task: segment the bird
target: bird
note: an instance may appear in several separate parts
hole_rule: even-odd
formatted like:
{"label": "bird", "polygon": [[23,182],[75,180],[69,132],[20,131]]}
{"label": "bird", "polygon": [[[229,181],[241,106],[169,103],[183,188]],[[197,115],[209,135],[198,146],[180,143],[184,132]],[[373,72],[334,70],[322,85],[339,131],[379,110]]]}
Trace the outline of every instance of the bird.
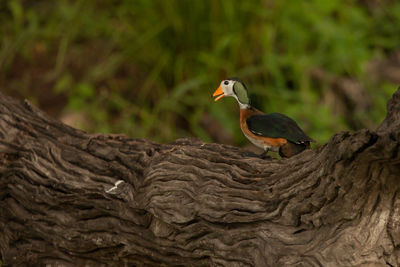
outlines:
{"label": "bird", "polygon": [[240,108],[240,127],[243,133],[249,141],[265,151],[259,156],[264,159],[267,155],[268,151],[278,152],[282,158],[288,158],[300,153],[306,149],[310,148],[310,142],[317,142],[305,133],[293,119],[281,113],[274,113],[266,114],[252,106],[246,86],[239,78],[229,78],[220,82],[220,85],[213,95],[217,101],[224,97],[232,97],[236,99]]}

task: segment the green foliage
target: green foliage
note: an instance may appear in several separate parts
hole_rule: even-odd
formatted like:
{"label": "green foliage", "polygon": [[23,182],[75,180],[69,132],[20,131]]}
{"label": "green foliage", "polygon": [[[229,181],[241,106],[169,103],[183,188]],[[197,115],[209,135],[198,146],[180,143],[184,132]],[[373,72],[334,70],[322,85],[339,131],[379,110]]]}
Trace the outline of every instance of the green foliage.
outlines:
{"label": "green foliage", "polygon": [[[366,67],[371,60],[385,58],[397,49],[400,43],[400,1],[383,1],[371,8],[359,1],[332,0],[286,1],[237,1],[233,0],[207,1],[150,1],[146,0],[126,1],[33,1],[11,0],[0,2],[0,22],[2,26],[0,34],[0,80],[6,89],[19,92],[22,96],[48,94],[65,97],[66,101],[60,105],[64,112],[76,112],[84,114],[87,122],[83,126],[90,132],[122,132],[133,137],[143,137],[163,142],[184,136],[197,136],[206,141],[213,141],[209,130],[203,123],[208,114],[221,125],[221,129],[232,135],[235,143],[244,144],[244,138],[239,129],[237,104],[227,99],[214,103],[211,95],[222,79],[234,76],[240,77],[248,87],[250,95],[255,93],[263,111],[283,113],[295,119],[309,135],[321,144],[337,131],[353,128],[345,117],[352,116],[363,126],[373,127],[383,119],[387,100],[397,87],[387,81],[372,81]],[[335,111],[335,106],[327,100],[334,90],[328,80],[316,83],[312,73],[315,69],[322,70],[331,77],[348,77],[360,82],[372,98],[370,109],[347,114]]]}

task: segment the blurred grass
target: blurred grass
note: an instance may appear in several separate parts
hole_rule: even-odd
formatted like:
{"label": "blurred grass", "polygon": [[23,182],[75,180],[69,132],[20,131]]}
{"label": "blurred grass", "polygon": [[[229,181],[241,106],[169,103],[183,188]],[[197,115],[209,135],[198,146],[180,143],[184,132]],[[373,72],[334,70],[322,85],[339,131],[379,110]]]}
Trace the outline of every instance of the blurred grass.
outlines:
{"label": "blurred grass", "polygon": [[[368,70],[368,64],[375,60],[385,60],[398,51],[400,43],[400,1],[346,1],[342,0],[278,1],[236,1],[232,0],[208,1],[150,1],[146,0],[124,1],[34,1],[10,0],[0,2],[0,87],[8,93],[29,98],[54,116],[64,118],[69,114],[78,114],[71,123],[90,132],[113,132],[165,142],[184,136],[196,136],[204,140],[241,144],[247,143],[239,130],[237,103],[231,98],[214,103],[211,95],[222,79],[232,76],[240,77],[256,97],[259,108],[266,112],[281,112],[293,117],[309,135],[323,144],[335,132],[362,127],[374,128],[384,117],[386,101],[397,88],[393,81],[373,76]],[[357,101],[367,101],[361,98],[350,104],[337,98],[341,95],[331,81],[349,79],[358,83],[371,102],[366,108],[357,108]],[[315,70],[325,73],[321,78],[314,77]],[[338,100],[346,108],[338,108]]]}

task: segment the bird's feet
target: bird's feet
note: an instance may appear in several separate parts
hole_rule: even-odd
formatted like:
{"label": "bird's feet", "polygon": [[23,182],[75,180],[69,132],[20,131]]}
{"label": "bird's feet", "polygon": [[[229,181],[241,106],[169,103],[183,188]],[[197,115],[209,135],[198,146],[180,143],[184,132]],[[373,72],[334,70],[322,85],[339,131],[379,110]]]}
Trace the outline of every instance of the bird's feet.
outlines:
{"label": "bird's feet", "polygon": [[272,157],[268,155],[268,151],[264,151],[263,153],[259,155],[260,154],[256,154],[251,152],[248,152],[241,154],[245,157],[252,157],[264,159],[272,159]]}
{"label": "bird's feet", "polygon": [[266,150],[261,154],[258,156],[262,159],[271,159],[270,155],[269,157],[268,154],[268,149]]}
{"label": "bird's feet", "polygon": [[258,159],[259,155],[251,152],[245,152],[247,153],[241,154],[245,157],[257,157]]}

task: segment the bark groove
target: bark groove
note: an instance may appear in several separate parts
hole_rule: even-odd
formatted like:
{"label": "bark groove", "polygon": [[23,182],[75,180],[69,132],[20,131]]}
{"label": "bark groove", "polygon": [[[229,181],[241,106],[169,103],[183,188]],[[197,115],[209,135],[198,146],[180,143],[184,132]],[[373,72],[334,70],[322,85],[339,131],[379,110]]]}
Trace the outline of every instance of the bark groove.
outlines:
{"label": "bark groove", "polygon": [[121,135],[89,134],[69,127],[51,118],[27,102],[22,103],[0,94],[0,254],[4,266],[44,265],[55,266],[99,265],[104,266],[157,266],[161,265],[192,266],[400,266],[400,88],[388,103],[388,115],[376,131],[361,130],[353,134],[344,132],[334,135],[327,144],[316,150],[309,150],[291,158],[282,160],[251,157],[242,149],[218,144],[207,144],[198,140],[180,139],[168,144],[158,144],[144,139],[134,139]]}

